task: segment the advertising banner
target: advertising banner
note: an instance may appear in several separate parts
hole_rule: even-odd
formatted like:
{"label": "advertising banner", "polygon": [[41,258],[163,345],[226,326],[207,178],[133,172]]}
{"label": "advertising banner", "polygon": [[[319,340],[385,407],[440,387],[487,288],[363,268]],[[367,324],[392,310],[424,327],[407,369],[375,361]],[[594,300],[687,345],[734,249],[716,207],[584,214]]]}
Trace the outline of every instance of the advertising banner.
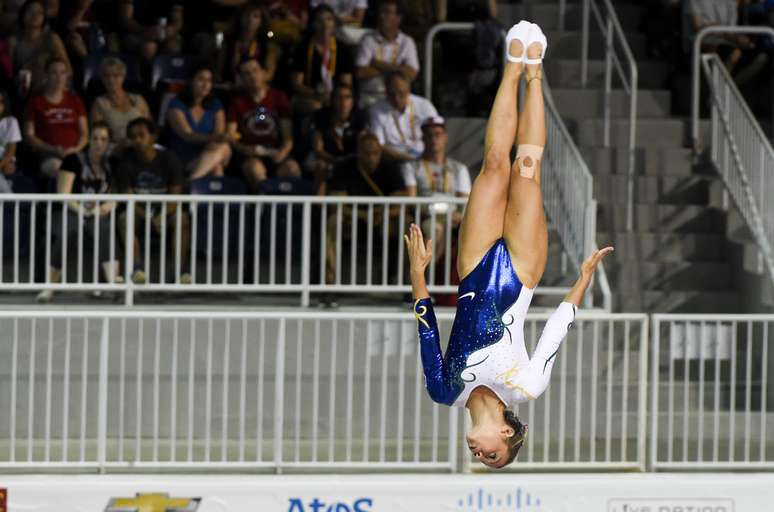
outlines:
{"label": "advertising banner", "polygon": [[771,491],[774,487],[774,474],[723,474],[531,474],[465,475],[408,474],[402,475],[329,475],[267,476],[249,475],[184,476],[172,475],[122,475],[0,476],[0,484],[10,492],[7,510],[33,512],[194,512],[506,512],[756,512],[770,510]]}

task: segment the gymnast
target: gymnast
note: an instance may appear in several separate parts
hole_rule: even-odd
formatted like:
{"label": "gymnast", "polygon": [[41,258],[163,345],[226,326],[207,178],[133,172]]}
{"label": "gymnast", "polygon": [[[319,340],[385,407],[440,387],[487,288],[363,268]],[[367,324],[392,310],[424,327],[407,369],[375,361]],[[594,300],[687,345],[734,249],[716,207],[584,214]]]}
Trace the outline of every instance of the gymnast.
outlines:
{"label": "gymnast", "polygon": [[[459,233],[457,267],[461,277],[456,313],[446,354],[442,354],[437,323],[425,281],[425,270],[432,257],[432,240],[425,242],[420,228],[413,223],[405,237],[409,255],[411,280],[427,391],[434,401],[451,406],[467,407],[473,427],[466,435],[468,446],[474,457],[491,468],[501,468],[514,460],[526,437],[527,429],[508,407],[537,398],[546,389],[560,344],[574,320],[576,312],[598,264],[613,248],[598,249],[582,263],[580,277],[547,322],[532,357],[527,354],[523,331],[524,320],[536,286],[544,272],[547,256],[548,234],[540,187],[541,161],[546,138],[542,85],[542,62],[548,42],[539,26],[522,20],[507,33],[508,58],[487,125],[483,167],[472,188]],[[518,84],[523,73],[526,84],[526,95],[521,117],[517,115]],[[517,146],[516,159],[511,167],[510,152],[515,141]]]}

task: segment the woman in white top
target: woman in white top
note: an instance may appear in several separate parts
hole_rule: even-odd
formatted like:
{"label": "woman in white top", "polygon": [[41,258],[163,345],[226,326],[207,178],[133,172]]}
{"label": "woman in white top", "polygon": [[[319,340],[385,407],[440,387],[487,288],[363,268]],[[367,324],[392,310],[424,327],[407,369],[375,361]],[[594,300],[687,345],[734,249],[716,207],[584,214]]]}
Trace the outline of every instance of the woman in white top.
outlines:
{"label": "woman in white top", "polygon": [[[546,264],[548,235],[540,187],[541,160],[546,137],[542,84],[542,58],[548,43],[538,25],[523,21],[510,29],[506,40],[508,59],[487,126],[483,168],[474,183],[460,228],[457,265],[461,279],[455,319],[446,353],[441,352],[438,328],[424,277],[425,270],[432,257],[432,242],[424,242],[420,228],[413,223],[406,238],[411,266],[411,279],[427,390],[433,400],[451,406],[467,407],[474,427],[466,434],[469,449],[476,458],[489,467],[501,468],[514,460],[526,437],[526,428],[507,407],[536,398],[546,389],[559,347],[575,317],[575,313],[597,265],[612,248],[597,251],[582,264],[581,276],[548,321],[532,356],[527,355],[523,331],[524,321],[534,290],[542,275]],[[527,85],[523,111],[520,118],[517,112],[518,83],[523,73]],[[515,140],[518,147],[516,160],[511,167],[510,152]]]}

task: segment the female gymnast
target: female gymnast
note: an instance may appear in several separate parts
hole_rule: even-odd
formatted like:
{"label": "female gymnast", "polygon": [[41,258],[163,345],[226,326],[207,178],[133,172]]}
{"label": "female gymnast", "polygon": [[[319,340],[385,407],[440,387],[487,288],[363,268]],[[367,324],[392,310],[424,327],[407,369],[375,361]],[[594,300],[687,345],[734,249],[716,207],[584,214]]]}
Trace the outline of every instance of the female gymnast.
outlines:
{"label": "female gymnast", "polygon": [[[451,406],[467,407],[474,427],[466,435],[469,448],[475,457],[489,467],[500,468],[513,461],[525,439],[527,429],[507,407],[537,398],[547,386],[558,349],[570,326],[598,263],[612,251],[612,246],[596,251],[582,263],[580,277],[548,321],[531,358],[527,354],[523,333],[524,319],[536,286],[545,270],[548,236],[540,186],[541,160],[546,137],[542,88],[542,60],[548,43],[542,31],[536,24],[521,20],[507,34],[508,59],[487,125],[483,167],[473,186],[459,233],[457,266],[461,278],[456,314],[446,354],[442,355],[436,319],[423,274],[432,257],[432,240],[425,242],[420,228],[413,224],[404,238],[408,248],[412,286],[427,390],[434,401]],[[526,81],[526,95],[523,110],[517,123],[517,93],[522,72]],[[510,153],[514,141],[517,146],[516,160],[511,168]]]}

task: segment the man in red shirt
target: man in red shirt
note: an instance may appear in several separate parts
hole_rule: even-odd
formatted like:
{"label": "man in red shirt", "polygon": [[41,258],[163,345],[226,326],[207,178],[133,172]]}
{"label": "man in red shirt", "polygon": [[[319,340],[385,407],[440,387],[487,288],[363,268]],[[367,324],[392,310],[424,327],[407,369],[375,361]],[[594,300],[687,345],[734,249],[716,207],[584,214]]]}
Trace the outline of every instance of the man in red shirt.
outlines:
{"label": "man in red shirt", "polygon": [[293,145],[289,100],[284,93],[269,87],[266,72],[254,57],[239,63],[239,74],[245,90],[232,99],[228,112],[228,123],[227,130],[233,142],[237,163],[254,192],[259,183],[271,175],[286,177],[296,177],[301,175],[300,165],[290,156]]}
{"label": "man in red shirt", "polygon": [[36,167],[45,177],[55,179],[63,158],[79,152],[88,144],[88,123],[85,109],[82,101],[76,94],[67,90],[69,75],[67,64],[59,58],[53,58],[46,63],[46,86],[42,93],[31,96],[27,103],[24,115],[24,138],[37,158]]}

